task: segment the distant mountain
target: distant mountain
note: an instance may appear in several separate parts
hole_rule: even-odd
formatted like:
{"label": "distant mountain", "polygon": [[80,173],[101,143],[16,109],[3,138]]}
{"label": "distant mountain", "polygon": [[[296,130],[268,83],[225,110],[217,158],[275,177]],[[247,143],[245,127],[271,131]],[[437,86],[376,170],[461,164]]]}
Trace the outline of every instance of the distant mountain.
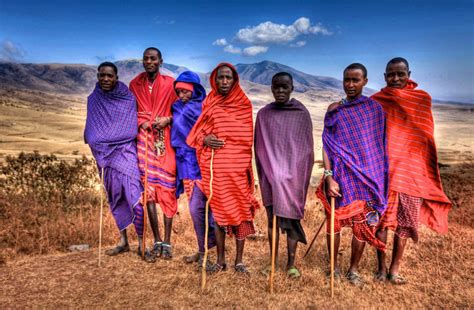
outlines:
{"label": "distant mountain", "polygon": [[[96,66],[80,64],[42,64],[0,63],[0,86],[8,88],[52,92],[68,94],[80,94],[89,93],[93,88],[96,82]],[[268,61],[264,61],[256,64],[237,64],[236,68],[242,81],[250,87],[256,84],[267,86],[271,84],[271,77],[277,72],[286,71],[294,75],[295,90],[299,92],[314,91],[341,91],[341,81],[333,78],[309,75],[285,65]],[[119,79],[128,85],[132,78],[143,71],[143,66],[140,59],[115,61],[119,71]],[[165,63],[160,70],[163,74],[170,75],[175,77],[188,69],[184,67]],[[203,86],[210,89],[209,80],[210,72],[206,73],[199,73]]]}
{"label": "distant mountain", "polygon": [[[40,64],[0,62],[0,89],[11,89],[81,95],[90,93],[93,89],[96,82],[97,66],[78,64]],[[311,75],[279,63],[268,61],[264,61],[253,64],[239,64],[235,66],[239,74],[244,89],[251,95],[272,97],[269,91],[272,76],[277,72],[284,71],[292,74],[296,92],[304,93],[309,100],[316,100],[323,97],[329,100],[337,100],[343,95],[342,82],[336,78]],[[144,71],[141,59],[115,61],[119,71],[119,79],[128,85],[134,77]],[[163,74],[176,77],[184,71],[189,70],[185,67],[164,63],[160,70]],[[209,80],[210,72],[206,73],[198,73],[205,88],[210,89]],[[375,93],[373,89],[365,88],[364,94],[369,95]],[[434,103],[440,104],[449,102],[433,99]]]}
{"label": "distant mountain", "polygon": [[321,76],[316,76],[304,73],[288,66],[274,62],[268,61],[261,61],[263,62],[252,64],[238,64],[235,66],[239,75],[242,80],[247,80],[256,83],[266,85],[271,85],[271,80],[274,74],[283,71],[290,73],[293,76],[295,91],[304,92],[310,90],[328,90],[333,89],[339,91],[341,90],[342,82],[334,78]]}
{"label": "distant mountain", "polygon": [[93,66],[89,66],[80,64],[29,64],[7,63],[0,63],[0,87],[4,88],[23,89],[35,91],[51,92],[69,94],[75,94],[88,93],[92,88],[96,81],[96,70]]}

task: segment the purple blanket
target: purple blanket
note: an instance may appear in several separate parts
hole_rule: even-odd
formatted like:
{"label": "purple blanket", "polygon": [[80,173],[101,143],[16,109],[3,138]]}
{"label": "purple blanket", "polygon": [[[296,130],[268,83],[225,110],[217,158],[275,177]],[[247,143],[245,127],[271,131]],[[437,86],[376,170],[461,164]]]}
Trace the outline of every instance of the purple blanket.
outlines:
{"label": "purple blanket", "polygon": [[189,102],[185,103],[178,99],[172,106],[173,123],[171,129],[171,144],[175,149],[176,155],[177,185],[176,196],[178,197],[184,190],[183,180],[186,179],[194,180],[201,179],[201,175],[196,156],[196,150],[186,144],[186,140],[192,128],[202,112],[202,103],[206,96],[205,90],[200,83],[200,79],[198,75],[191,71],[185,71],[177,77],[174,83],[183,82],[194,84],[194,90],[191,98]]}
{"label": "purple blanket", "polygon": [[303,219],[308,187],[314,162],[312,124],[310,114],[303,104],[292,98],[288,103],[281,105],[273,103],[267,105],[258,112],[255,128],[255,151],[256,161],[263,202],[265,206],[273,205],[274,214],[280,217],[295,219]]}
{"label": "purple blanket", "polygon": [[84,134],[85,142],[89,145],[99,167],[110,167],[132,178],[140,180],[138,165],[136,145],[136,138],[138,131],[136,100],[125,84],[119,81],[113,90],[109,92],[103,92],[97,84],[92,94],[88,97],[86,125]]}
{"label": "purple blanket", "polygon": [[333,110],[326,113],[324,122],[323,141],[323,146],[330,160],[335,180],[340,186],[342,197],[336,199],[336,209],[347,206],[356,200],[364,200],[382,216],[387,206],[388,160],[386,149],[385,124],[385,117],[383,109],[379,103],[367,97],[363,96],[351,102],[347,102]]}

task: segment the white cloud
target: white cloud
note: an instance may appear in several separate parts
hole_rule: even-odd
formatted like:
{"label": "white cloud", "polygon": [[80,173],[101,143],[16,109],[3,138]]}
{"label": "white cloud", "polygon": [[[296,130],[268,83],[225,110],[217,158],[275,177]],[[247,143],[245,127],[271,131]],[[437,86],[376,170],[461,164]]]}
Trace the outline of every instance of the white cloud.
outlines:
{"label": "white cloud", "polygon": [[212,45],[220,46],[224,46],[228,44],[226,39],[224,38],[220,38],[222,39],[218,39],[213,42]]}
{"label": "white cloud", "polygon": [[328,30],[324,27],[323,27],[321,23],[319,23],[315,26],[313,26],[309,28],[309,32],[311,32],[313,34],[332,35],[333,33]]}
{"label": "white cloud", "polygon": [[235,47],[233,45],[229,44],[224,47],[224,51],[229,53],[236,54],[240,54],[241,52],[241,48]]}
{"label": "white cloud", "polygon": [[310,28],[310,26],[311,24],[309,19],[305,17],[301,17],[294,22],[294,26],[298,32],[306,34]]}
{"label": "white cloud", "polygon": [[269,44],[273,43],[278,44],[286,44],[295,40],[299,35],[309,34],[318,35],[316,34],[328,35],[333,34],[320,23],[312,27],[309,19],[305,17],[299,17],[292,25],[278,24],[268,21],[255,26],[249,26],[238,31],[236,37],[240,42],[248,44]]}
{"label": "white cloud", "polygon": [[5,40],[1,42],[0,47],[0,61],[13,62],[19,61],[24,58],[25,54],[26,54],[24,50],[18,45],[9,40]]}
{"label": "white cloud", "polygon": [[268,47],[262,46],[249,46],[251,47],[244,48],[243,51],[243,55],[248,56],[254,56],[258,54],[267,52],[268,51]]}
{"label": "white cloud", "polygon": [[305,46],[307,42],[305,41],[297,41],[296,43],[292,44],[290,44],[290,47],[292,47],[296,48]]}

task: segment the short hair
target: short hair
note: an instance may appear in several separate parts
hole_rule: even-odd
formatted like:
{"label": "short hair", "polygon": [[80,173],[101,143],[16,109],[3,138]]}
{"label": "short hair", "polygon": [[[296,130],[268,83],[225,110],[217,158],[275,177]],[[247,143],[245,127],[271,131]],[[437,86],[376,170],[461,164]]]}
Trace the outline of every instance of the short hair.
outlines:
{"label": "short hair", "polygon": [[272,78],[271,82],[273,85],[274,80],[279,77],[282,76],[286,76],[290,79],[292,86],[293,84],[293,78],[291,74],[287,72],[279,72],[275,74]]}
{"label": "short hair", "polygon": [[158,48],[154,47],[149,47],[145,49],[144,52],[144,53],[150,50],[156,51],[160,59],[162,59],[162,54],[160,50]]}
{"label": "short hair", "polygon": [[366,68],[363,64],[359,63],[352,63],[344,69],[343,74],[345,74],[347,70],[353,70],[358,69],[362,70],[364,79],[365,78],[367,78],[368,73]]}
{"label": "short hair", "polygon": [[117,76],[118,74],[118,69],[116,65],[114,63],[110,62],[104,62],[99,65],[97,71],[98,69],[98,73],[102,67],[109,67],[113,68],[114,71]]}
{"label": "short hair", "polygon": [[408,72],[409,70],[409,65],[408,61],[404,58],[400,57],[395,57],[388,62],[386,66],[386,70],[384,71],[387,71],[389,66],[393,64],[400,63],[402,62],[403,63],[406,65]]}

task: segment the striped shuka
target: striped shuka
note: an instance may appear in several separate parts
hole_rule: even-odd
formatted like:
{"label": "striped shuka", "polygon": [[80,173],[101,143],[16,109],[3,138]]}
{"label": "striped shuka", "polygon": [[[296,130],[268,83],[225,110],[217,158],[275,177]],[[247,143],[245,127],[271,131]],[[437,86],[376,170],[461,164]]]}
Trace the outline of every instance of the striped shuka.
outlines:
{"label": "striped shuka", "polygon": [[[158,74],[151,87],[151,93],[146,72],[142,72],[130,82],[130,89],[137,99],[138,111],[138,120],[139,132],[137,138],[137,144],[140,173],[143,181],[145,173],[145,156],[148,156],[148,200],[153,201],[158,203],[166,216],[169,218],[173,217],[177,212],[176,189],[176,168],[175,151],[171,145],[170,132],[170,125],[161,130],[164,144],[164,154],[158,154],[156,144],[160,136],[159,131],[155,129],[151,130],[150,127],[146,130],[140,127],[145,122],[152,122],[158,117],[171,117],[171,106],[177,99],[173,86],[174,79],[168,76]],[[145,152],[145,141],[148,134],[148,148]]]}
{"label": "striped shuka", "polygon": [[[255,211],[259,206],[254,196],[254,180],[252,168],[253,121],[252,116],[252,104],[240,86],[237,72],[231,64],[221,63],[213,71],[210,77],[210,82],[212,89],[203,104],[203,111],[189,135],[187,141],[189,145],[195,148],[202,176],[201,188],[207,197],[209,196],[211,148],[204,145],[204,138],[210,134],[214,134],[217,138],[225,141],[224,147],[214,151],[213,172],[213,194],[210,204],[215,220],[219,226],[246,226],[245,231],[252,232],[248,225],[252,226]],[[218,93],[215,80],[218,69],[223,66],[227,66],[233,71],[234,83],[229,93],[225,96]],[[238,230],[235,236],[239,237]]]}
{"label": "striped shuka", "polygon": [[423,198],[422,206],[419,214],[420,222],[440,233],[446,233],[448,229],[448,213],[451,207],[451,203],[443,191],[439,172],[437,154],[434,138],[434,123],[431,108],[431,96],[423,90],[415,89],[419,85],[410,79],[407,85],[404,89],[386,87],[371,97],[382,105],[386,113],[389,163],[389,205],[381,225],[395,231],[397,224],[398,193],[401,193],[415,197]]}

